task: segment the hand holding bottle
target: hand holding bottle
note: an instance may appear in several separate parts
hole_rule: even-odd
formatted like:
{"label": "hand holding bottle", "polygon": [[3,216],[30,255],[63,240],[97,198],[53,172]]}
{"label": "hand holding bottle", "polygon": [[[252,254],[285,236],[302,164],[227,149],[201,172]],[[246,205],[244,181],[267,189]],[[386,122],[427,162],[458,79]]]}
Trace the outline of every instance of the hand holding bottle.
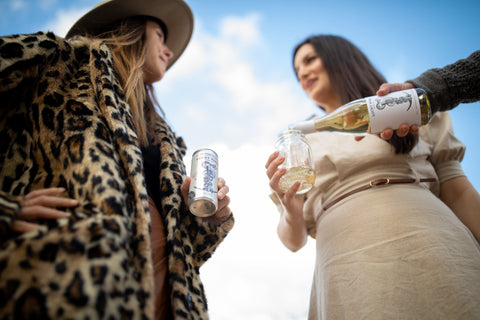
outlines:
{"label": "hand holding bottle", "polygon": [[[383,83],[377,92],[377,96],[383,96],[388,94],[392,92],[410,89],[416,88],[410,83]],[[415,124],[409,127],[407,124],[402,124],[396,131],[397,136],[401,137],[405,137],[409,132],[415,135],[418,134],[419,126]],[[390,129],[385,129],[380,135],[381,139],[388,140],[392,137],[394,130]],[[356,137],[357,142],[364,137]]]}
{"label": "hand holding bottle", "polygon": [[297,123],[293,124],[290,128],[300,130],[305,133],[309,133],[317,131],[332,131],[352,134],[358,136],[363,136],[369,133],[382,133],[385,140],[390,132],[390,138],[393,133],[393,129],[382,129],[387,128],[398,129],[402,137],[408,133],[408,126],[404,123],[413,123],[417,125],[417,133],[418,131],[418,125],[423,125],[429,122],[431,114],[430,105],[428,98],[424,90],[420,89],[409,89],[396,92],[384,97],[374,96],[356,100],[349,103],[339,108],[323,117]]}

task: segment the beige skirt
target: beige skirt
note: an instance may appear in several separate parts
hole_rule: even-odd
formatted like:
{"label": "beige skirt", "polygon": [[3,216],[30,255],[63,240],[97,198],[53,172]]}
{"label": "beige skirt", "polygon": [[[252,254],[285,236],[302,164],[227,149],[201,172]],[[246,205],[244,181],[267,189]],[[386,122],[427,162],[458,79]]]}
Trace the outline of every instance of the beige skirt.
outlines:
{"label": "beige skirt", "polygon": [[309,319],[436,319],[480,319],[480,246],[471,233],[447,206],[429,191],[416,185],[391,185],[360,192],[340,202],[321,215],[317,223],[316,242],[316,266],[310,304]]}

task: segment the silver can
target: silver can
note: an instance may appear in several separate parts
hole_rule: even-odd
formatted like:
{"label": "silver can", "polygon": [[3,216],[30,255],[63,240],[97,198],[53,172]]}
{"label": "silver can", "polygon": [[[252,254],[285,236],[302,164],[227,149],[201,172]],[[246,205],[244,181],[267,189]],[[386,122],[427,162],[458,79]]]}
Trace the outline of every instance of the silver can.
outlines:
{"label": "silver can", "polygon": [[217,196],[218,188],[218,156],[213,150],[204,148],[198,150],[192,155],[191,174],[191,179],[192,179],[189,190],[189,210],[195,215],[201,217],[207,217],[212,215],[217,211],[218,205],[218,200]]}

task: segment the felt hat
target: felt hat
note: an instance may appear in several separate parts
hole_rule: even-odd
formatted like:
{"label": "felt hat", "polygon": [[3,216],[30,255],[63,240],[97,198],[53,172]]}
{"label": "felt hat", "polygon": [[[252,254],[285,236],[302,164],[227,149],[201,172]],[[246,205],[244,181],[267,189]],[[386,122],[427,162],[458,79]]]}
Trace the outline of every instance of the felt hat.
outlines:
{"label": "felt hat", "polygon": [[184,0],[104,0],[99,3],[76,22],[67,33],[66,38],[78,35],[90,35],[95,36],[107,30],[108,26],[115,22],[125,18],[137,16],[150,16],[163,22],[167,29],[168,34],[166,44],[174,55],[169,61],[168,68],[178,59],[185,49],[190,40],[193,30],[193,15],[191,10]]}

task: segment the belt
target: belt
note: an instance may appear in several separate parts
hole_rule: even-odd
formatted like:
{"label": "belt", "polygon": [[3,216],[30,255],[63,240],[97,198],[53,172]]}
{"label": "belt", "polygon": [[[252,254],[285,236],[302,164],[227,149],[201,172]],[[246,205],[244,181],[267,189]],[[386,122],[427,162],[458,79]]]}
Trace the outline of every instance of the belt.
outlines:
{"label": "belt", "polygon": [[417,180],[412,178],[410,179],[396,179],[382,178],[373,180],[368,184],[350,191],[342,195],[329,203],[323,207],[324,212],[326,210],[340,201],[356,193],[379,186],[393,184],[408,184],[417,182],[434,182],[437,180],[434,178],[425,178]]}

